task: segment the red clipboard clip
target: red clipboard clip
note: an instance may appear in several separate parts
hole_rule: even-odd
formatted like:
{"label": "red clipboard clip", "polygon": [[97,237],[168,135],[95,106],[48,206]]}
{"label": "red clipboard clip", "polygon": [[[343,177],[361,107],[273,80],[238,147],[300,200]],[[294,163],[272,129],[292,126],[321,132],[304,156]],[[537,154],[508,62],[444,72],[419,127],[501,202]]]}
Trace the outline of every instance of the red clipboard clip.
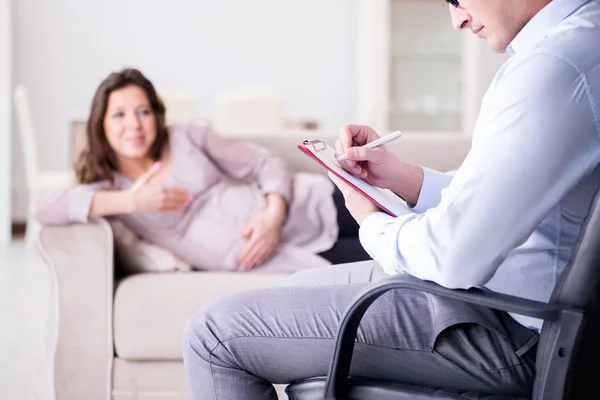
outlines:
{"label": "red clipboard clip", "polygon": [[306,146],[311,146],[315,152],[318,152],[326,149],[327,145],[321,140],[316,139],[314,140],[304,140],[303,143]]}

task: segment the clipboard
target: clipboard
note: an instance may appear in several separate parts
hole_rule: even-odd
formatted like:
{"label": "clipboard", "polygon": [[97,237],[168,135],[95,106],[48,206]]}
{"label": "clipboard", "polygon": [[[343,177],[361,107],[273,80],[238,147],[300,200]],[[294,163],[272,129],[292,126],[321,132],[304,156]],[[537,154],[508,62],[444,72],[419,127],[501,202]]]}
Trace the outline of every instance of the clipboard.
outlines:
{"label": "clipboard", "polygon": [[381,209],[385,212],[394,217],[402,215],[413,213],[402,199],[389,190],[375,187],[361,179],[352,175],[343,169],[335,157],[335,151],[323,141],[319,140],[304,140],[302,144],[296,145],[300,150],[358,191],[377,205]]}

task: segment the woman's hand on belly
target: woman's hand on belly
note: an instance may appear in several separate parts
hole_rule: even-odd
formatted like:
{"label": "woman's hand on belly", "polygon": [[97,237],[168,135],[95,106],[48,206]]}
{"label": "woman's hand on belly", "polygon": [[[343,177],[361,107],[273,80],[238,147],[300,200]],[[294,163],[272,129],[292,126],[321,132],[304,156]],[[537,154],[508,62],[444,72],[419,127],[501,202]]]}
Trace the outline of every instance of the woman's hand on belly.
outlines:
{"label": "woman's hand on belly", "polygon": [[247,225],[242,233],[242,237],[248,239],[239,257],[240,267],[241,271],[247,271],[264,262],[278,245],[281,233],[285,220],[285,215],[274,211],[268,207],[254,216]]}

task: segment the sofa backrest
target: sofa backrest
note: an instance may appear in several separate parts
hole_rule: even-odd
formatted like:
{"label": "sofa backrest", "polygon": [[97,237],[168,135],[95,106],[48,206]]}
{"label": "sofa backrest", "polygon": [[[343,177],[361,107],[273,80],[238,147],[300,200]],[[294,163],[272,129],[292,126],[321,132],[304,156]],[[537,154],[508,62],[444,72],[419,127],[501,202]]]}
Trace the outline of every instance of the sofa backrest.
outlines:
{"label": "sofa backrest", "polygon": [[[390,150],[406,161],[444,172],[458,168],[466,156],[471,146],[471,137],[451,134],[415,133],[407,133],[401,138],[385,146]],[[306,130],[285,132],[279,136],[251,135],[240,135],[239,138],[267,147],[281,156],[290,164],[293,170],[298,171],[312,172],[325,174],[326,170],[313,160],[300,151],[297,147],[303,140],[318,138],[333,147],[337,136],[317,131]],[[232,137],[239,137],[233,134],[228,135]]]}
{"label": "sofa backrest", "polygon": [[[458,168],[466,156],[471,146],[471,138],[465,135],[444,133],[405,133],[401,138],[387,145],[389,149],[406,161],[444,172]],[[222,133],[223,135],[250,141],[268,148],[285,158],[291,166],[294,171],[312,172],[326,174],[326,170],[297,149],[297,145],[301,143],[306,139],[321,139],[333,147],[337,138],[336,133],[332,131],[306,130],[294,130],[290,129],[282,131],[279,135],[255,133]],[[85,144],[85,121],[73,121],[71,125],[71,138],[70,151],[71,161],[74,161]]]}

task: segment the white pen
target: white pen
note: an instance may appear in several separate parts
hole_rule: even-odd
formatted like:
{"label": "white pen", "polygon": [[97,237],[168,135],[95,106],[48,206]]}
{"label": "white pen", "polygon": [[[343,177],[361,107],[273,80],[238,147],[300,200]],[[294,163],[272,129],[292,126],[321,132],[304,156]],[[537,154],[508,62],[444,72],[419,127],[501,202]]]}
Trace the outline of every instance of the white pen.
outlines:
{"label": "white pen", "polygon": [[[364,145],[363,147],[367,148],[372,149],[379,146],[384,145],[393,141],[397,139],[402,136],[402,132],[401,131],[397,131],[392,133]],[[346,153],[340,156],[340,157],[336,158],[337,162],[342,161],[347,159]]]}

